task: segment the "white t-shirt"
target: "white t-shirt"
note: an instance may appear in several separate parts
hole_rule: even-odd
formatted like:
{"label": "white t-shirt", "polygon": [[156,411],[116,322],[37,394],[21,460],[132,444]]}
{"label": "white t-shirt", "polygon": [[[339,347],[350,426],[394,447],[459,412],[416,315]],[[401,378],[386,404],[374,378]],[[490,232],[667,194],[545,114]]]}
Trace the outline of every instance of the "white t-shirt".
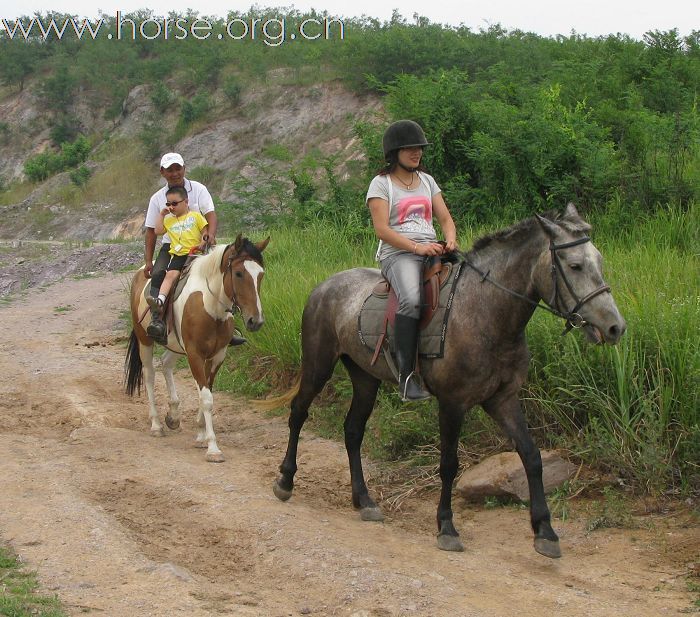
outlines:
{"label": "white t-shirt", "polygon": [[[198,182],[189,180],[185,178],[184,185],[187,191],[189,208],[190,211],[197,211],[204,215],[215,210],[212,198],[206,187],[202,184]],[[166,207],[166,193],[168,189],[167,184],[151,196],[145,220],[145,227],[150,228],[155,228],[157,222],[161,211]],[[170,239],[167,233],[162,236],[162,243],[170,243]]]}
{"label": "white t-shirt", "polygon": [[[433,242],[437,240],[436,232],[433,225],[432,204],[432,198],[441,191],[432,176],[423,172],[418,172],[420,181],[415,188],[408,190],[392,183],[389,175],[377,176],[371,181],[366,197],[366,203],[372,198],[381,198],[389,203],[389,227],[416,242]],[[382,260],[392,255],[403,251],[385,242],[381,242],[377,254],[377,259]]]}

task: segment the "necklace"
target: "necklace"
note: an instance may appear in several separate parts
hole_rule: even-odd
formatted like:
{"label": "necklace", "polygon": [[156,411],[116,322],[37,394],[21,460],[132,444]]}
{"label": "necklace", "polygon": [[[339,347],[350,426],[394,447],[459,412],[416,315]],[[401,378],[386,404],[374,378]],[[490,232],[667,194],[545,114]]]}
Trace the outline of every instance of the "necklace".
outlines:
{"label": "necklace", "polygon": [[[177,253],[182,249],[181,240],[183,232],[183,224],[180,220],[180,217],[172,213],[176,220],[174,224],[178,226],[178,234],[177,243],[174,249]],[[183,215],[183,221],[186,216],[189,212]],[[173,230],[174,232],[174,225]]]}
{"label": "necklace", "polygon": [[410,189],[414,181],[414,172],[411,172],[411,175],[410,182],[405,182],[402,178],[397,175],[399,174],[394,174],[394,176],[407,188],[405,189]]}

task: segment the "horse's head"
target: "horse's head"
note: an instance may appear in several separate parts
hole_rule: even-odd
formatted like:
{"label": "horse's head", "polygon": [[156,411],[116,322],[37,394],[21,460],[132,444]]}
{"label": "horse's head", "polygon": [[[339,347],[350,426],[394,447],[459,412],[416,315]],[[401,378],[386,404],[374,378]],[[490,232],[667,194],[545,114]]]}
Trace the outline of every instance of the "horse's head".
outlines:
{"label": "horse's head", "polygon": [[544,253],[540,261],[536,276],[536,284],[540,294],[550,307],[563,314],[567,320],[568,327],[582,327],[590,342],[616,344],[625,332],[626,324],[618,309],[602,274],[602,257],[587,235],[591,227],[580,217],[573,204],[569,204],[562,216],[536,216],[549,242],[549,250]]}
{"label": "horse's head", "polygon": [[223,254],[220,266],[223,277],[224,290],[226,294],[240,311],[246,328],[251,331],[257,331],[264,323],[263,312],[260,297],[260,287],[264,273],[262,252],[269,242],[269,237],[265,240],[256,244],[238,234],[234,243],[227,246]]}

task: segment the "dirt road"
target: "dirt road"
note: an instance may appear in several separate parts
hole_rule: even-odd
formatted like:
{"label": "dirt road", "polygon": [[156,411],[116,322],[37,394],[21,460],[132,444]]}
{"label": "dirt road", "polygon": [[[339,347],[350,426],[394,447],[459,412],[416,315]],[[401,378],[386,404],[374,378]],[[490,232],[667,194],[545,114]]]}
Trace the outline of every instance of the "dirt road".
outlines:
{"label": "dirt road", "polygon": [[[535,554],[526,511],[507,508],[488,510],[456,502],[455,518],[468,550],[458,554],[438,551],[434,536],[435,494],[414,498],[399,512],[388,512],[385,523],[363,523],[352,509],[346,458],[343,446],[305,434],[300,446],[300,468],[294,496],[288,503],[279,503],[270,490],[286,445],[286,419],[265,417],[234,398],[215,393],[215,425],[226,463],[206,464],[203,451],[193,448],[196,395],[189,373],[181,370],[177,379],[184,409],[182,429],[159,439],[150,437],[145,396],[131,400],[122,393],[123,350],[118,314],[126,306],[126,275],[66,281],[29,294],[0,309],[3,334],[0,346],[0,534],[39,575],[44,588],[59,595],[71,615],[93,614],[113,617],[230,615],[264,617],[297,616],[389,617],[614,616],[657,617],[689,610],[692,600],[686,589],[684,564],[699,548],[697,529],[673,525],[663,518],[649,518],[641,529],[585,532],[583,520],[555,521],[565,556],[553,561]],[[158,374],[157,391],[164,396],[164,383]]]}

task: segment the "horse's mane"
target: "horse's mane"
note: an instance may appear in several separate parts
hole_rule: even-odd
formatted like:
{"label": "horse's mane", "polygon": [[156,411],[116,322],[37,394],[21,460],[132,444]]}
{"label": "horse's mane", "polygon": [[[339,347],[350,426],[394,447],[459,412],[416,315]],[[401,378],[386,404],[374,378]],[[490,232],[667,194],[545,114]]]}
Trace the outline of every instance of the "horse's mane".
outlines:
{"label": "horse's mane", "polygon": [[250,241],[247,237],[242,239],[242,244],[240,252],[248,254],[253,260],[257,262],[262,266],[264,266],[263,257],[262,253],[255,244]]}
{"label": "horse's mane", "polygon": [[[220,267],[223,255],[229,245],[218,244],[211,249],[209,253],[201,257],[197,257],[193,266],[193,271],[196,270],[201,275],[207,278],[220,274]],[[251,242],[248,238],[242,238],[239,254],[244,253],[248,255],[254,260],[263,265],[263,255],[256,245]]]}
{"label": "horse's mane", "polygon": [[[471,252],[478,252],[495,243],[516,243],[530,237],[540,229],[540,225],[535,217],[531,217],[506,228],[499,230],[475,240]],[[566,212],[562,214],[554,209],[542,214],[541,217],[557,225],[572,234],[590,232],[591,226],[576,213]]]}

